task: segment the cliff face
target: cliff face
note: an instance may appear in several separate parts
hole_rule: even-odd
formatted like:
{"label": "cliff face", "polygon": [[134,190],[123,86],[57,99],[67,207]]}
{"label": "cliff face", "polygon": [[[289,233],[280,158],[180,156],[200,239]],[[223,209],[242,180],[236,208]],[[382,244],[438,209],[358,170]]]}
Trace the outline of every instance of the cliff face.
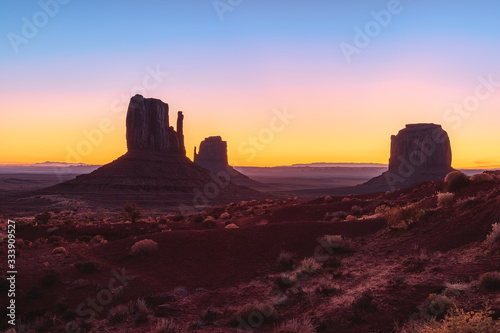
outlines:
{"label": "cliff face", "polygon": [[137,95],[131,98],[127,114],[126,122],[127,132],[126,131],[127,146],[129,151],[153,151],[171,154],[177,154],[185,156],[185,152],[183,130],[183,117],[182,112],[178,112],[177,128],[176,132],[169,124],[169,108],[167,104],[158,99],[148,98],[147,99],[140,95]]}
{"label": "cliff face", "polygon": [[228,161],[227,142],[222,140],[221,136],[215,136],[207,138],[200,143],[199,153],[196,152],[196,146],[194,153],[194,162],[204,168],[218,174],[222,173],[228,176],[231,182],[236,185],[245,186],[256,189],[266,189],[265,185],[250,178],[239,172],[229,165]]}
{"label": "cliff face", "polygon": [[222,140],[221,136],[212,136],[214,137],[209,137],[200,143],[199,153],[196,153],[196,148],[195,146],[194,158],[194,162],[208,170],[215,172],[225,169],[228,165],[227,146],[227,142]]}
{"label": "cliff face", "polygon": [[391,153],[389,163],[389,171],[394,172],[398,171],[403,164],[409,164],[414,167],[416,171],[422,170],[425,171],[433,169],[451,170],[452,155],[450,141],[446,131],[444,131],[440,125],[430,124],[412,124],[407,126],[396,135],[391,137]]}

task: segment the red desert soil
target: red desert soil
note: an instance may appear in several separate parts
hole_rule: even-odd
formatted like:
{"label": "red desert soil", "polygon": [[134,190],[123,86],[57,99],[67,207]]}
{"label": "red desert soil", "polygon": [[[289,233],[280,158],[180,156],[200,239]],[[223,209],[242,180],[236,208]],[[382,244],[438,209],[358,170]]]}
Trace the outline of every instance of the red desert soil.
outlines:
{"label": "red desert soil", "polygon": [[[298,260],[313,256],[319,245],[318,237],[337,234],[353,240],[354,252],[335,255],[341,266],[336,268],[324,265],[318,273],[300,282],[300,290],[305,290],[305,296],[289,296],[287,302],[277,307],[281,321],[306,316],[315,319],[321,332],[364,332],[392,332],[395,322],[405,323],[430,293],[441,293],[446,282],[473,283],[482,273],[500,269],[500,254],[485,248],[484,241],[494,223],[500,220],[500,188],[496,182],[472,184],[456,192],[455,201],[463,199],[461,203],[448,208],[437,208],[436,193],[444,191],[444,182],[429,182],[415,185],[392,193],[379,193],[347,197],[319,198],[312,201],[290,200],[272,204],[256,203],[256,208],[235,204],[223,208],[235,217],[219,221],[215,229],[207,230],[194,223],[167,223],[168,228],[149,223],[92,225],[79,227],[61,225],[53,235],[63,237],[59,244],[68,250],[68,255],[55,255],[51,253],[58,243],[24,247],[18,260],[19,272],[20,306],[33,317],[49,311],[60,316],[67,309],[72,309],[107,286],[113,269],[126,272],[134,277],[119,299],[113,300],[112,306],[159,293],[174,294],[176,288],[183,287],[176,299],[169,302],[168,315],[184,328],[210,306],[221,308],[224,322],[238,306],[255,301],[268,301],[272,298],[273,278],[277,274],[276,259],[282,251],[291,251]],[[402,206],[418,202],[426,214],[407,230],[388,231],[385,218],[374,216],[375,208],[381,205]],[[56,269],[61,276],[61,283],[38,290],[42,295],[30,298],[28,294],[47,268]],[[353,206],[360,206],[367,218],[349,222],[324,221],[327,213],[345,211],[348,215]],[[131,245],[142,239],[150,239],[158,243],[159,252],[142,257],[130,256]],[[457,296],[465,309],[478,309],[484,301],[497,296],[479,291],[463,296]],[[353,312],[349,304],[367,289],[371,292],[375,306],[361,313]],[[334,283],[340,288],[340,296],[320,296],[313,291],[325,279]],[[39,237],[49,238],[46,227],[34,227],[18,232],[18,237],[33,241]],[[124,326],[105,327],[107,331],[145,332],[150,330],[151,323],[136,328],[130,322]],[[73,266],[77,262],[93,262],[101,266],[99,272],[81,273]],[[108,244],[88,244],[79,238],[104,234]],[[227,326],[202,326],[197,332],[236,332]],[[71,284],[80,279],[91,280],[91,285],[77,288]],[[224,222],[238,224],[240,229],[224,229]],[[272,326],[263,326],[254,332],[272,332]],[[495,317],[500,314],[499,304],[494,303]],[[216,209],[202,214],[215,216]]]}

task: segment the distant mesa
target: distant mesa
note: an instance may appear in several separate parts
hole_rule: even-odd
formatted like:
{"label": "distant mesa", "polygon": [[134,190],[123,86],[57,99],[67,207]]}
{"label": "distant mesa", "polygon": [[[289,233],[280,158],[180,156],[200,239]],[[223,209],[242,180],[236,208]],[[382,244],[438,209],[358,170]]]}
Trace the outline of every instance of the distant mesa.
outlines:
{"label": "distant mesa", "polygon": [[42,192],[65,194],[80,194],[86,197],[110,204],[116,201],[133,200],[144,205],[161,203],[168,206],[180,204],[195,205],[209,204],[260,197],[260,192],[244,187],[237,186],[201,167],[187,158],[184,142],[183,125],[184,115],[179,111],[177,115],[176,131],[169,123],[169,108],[167,104],[158,99],[146,98],[140,95],[136,95],[130,99],[126,121],[126,135],[128,152],[112,162],[103,166],[89,174],[78,176],[74,179],[40,191]]}
{"label": "distant mesa", "polygon": [[452,161],[452,154],[450,140],[448,135],[441,125],[433,124],[409,124],[396,135],[391,136],[391,153],[389,161],[389,170],[379,177],[373,179],[367,184],[381,183],[386,183],[390,190],[402,188],[419,182],[443,180],[446,174],[454,170],[451,165]]}
{"label": "distant mesa", "polygon": [[261,188],[265,187],[264,184],[251,179],[236,170],[228,164],[227,142],[222,140],[221,136],[212,136],[205,139],[200,143],[199,152],[197,153],[195,146],[194,155],[194,162],[206,169],[212,172],[219,174],[223,172],[228,174],[232,183],[237,185],[246,186],[254,188]]}

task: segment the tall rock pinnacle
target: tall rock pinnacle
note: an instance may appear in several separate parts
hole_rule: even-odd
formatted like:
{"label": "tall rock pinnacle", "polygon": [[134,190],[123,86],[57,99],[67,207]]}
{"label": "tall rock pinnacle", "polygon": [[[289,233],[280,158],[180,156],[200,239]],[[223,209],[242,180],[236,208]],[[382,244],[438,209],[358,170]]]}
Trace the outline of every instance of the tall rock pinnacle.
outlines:
{"label": "tall rock pinnacle", "polygon": [[171,154],[179,154],[185,156],[184,138],[182,126],[183,120],[182,112],[178,113],[177,132],[170,126],[169,119],[169,108],[167,104],[158,99],[146,98],[140,95],[136,95],[131,98],[127,114],[126,122],[127,132],[126,130],[127,147],[129,151],[154,151]]}

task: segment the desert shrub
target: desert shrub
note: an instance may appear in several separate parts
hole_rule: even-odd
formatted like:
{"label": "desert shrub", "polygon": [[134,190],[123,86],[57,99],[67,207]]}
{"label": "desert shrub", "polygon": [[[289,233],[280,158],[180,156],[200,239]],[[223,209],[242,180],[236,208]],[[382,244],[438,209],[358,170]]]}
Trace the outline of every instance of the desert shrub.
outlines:
{"label": "desert shrub", "polygon": [[288,271],[293,269],[295,265],[295,261],[292,253],[284,251],[282,251],[278,257],[277,260],[277,267],[279,272]]}
{"label": "desert shrub", "polygon": [[388,227],[392,229],[407,228],[411,225],[415,223],[420,219],[423,214],[423,212],[418,204],[411,204],[404,207],[397,206],[391,208],[387,210],[384,216],[387,220]]}
{"label": "desert shrub", "polygon": [[201,223],[202,227],[207,228],[212,228],[216,226],[218,224],[212,216],[209,216],[205,218],[205,220]]}
{"label": "desert shrub", "polygon": [[155,326],[152,331],[152,333],[181,333],[181,331],[179,325],[175,324],[171,319],[167,319],[163,318],[159,320],[158,320]]}
{"label": "desert shrub", "polygon": [[492,231],[487,237],[487,242],[491,244],[498,243],[500,242],[500,223],[496,223],[492,225]]}
{"label": "desert shrub", "polygon": [[251,303],[241,307],[230,317],[229,321],[229,325],[234,326],[241,325],[242,323],[255,322],[257,318],[259,322],[266,324],[271,324],[276,321],[278,316],[277,312],[273,306],[269,304],[265,303]]}
{"label": "desert shrub", "polygon": [[230,217],[229,213],[227,212],[223,212],[220,216],[221,219],[229,219]]}
{"label": "desert shrub", "polygon": [[48,223],[50,220],[52,216],[52,215],[50,212],[46,211],[42,213],[35,216],[35,221],[39,224],[43,225]]}
{"label": "desert shrub", "polygon": [[454,309],[447,314],[444,320],[441,321],[433,319],[424,323],[419,323],[405,329],[401,332],[408,333],[470,333],[476,332],[487,333],[496,333],[500,331],[500,321],[495,321],[490,317],[494,312],[487,310],[466,312],[462,309]]}
{"label": "desert shrub", "polygon": [[100,235],[96,235],[90,239],[90,243],[93,244],[104,244],[108,242],[105,237]]}
{"label": "desert shrub", "polygon": [[129,309],[130,308],[124,305],[119,305],[109,309],[107,317],[108,321],[112,324],[117,324],[122,322],[126,320],[130,313]]}
{"label": "desert shrub", "polygon": [[334,200],[331,196],[327,196],[324,198],[324,202],[327,203],[333,202]]}
{"label": "desert shrub", "polygon": [[476,174],[471,176],[470,179],[471,182],[491,182],[495,180],[490,174],[482,173],[480,174]]}
{"label": "desert shrub", "polygon": [[480,283],[481,287],[487,290],[500,290],[500,272],[496,271],[498,272],[488,272],[484,274],[480,277]]}
{"label": "desert shrub", "polygon": [[316,333],[316,327],[309,318],[300,320],[296,319],[289,320],[281,324],[274,329],[274,333]]}
{"label": "desert shrub", "polygon": [[356,205],[351,207],[351,214],[355,216],[361,216],[363,214],[363,210],[360,206]]}
{"label": "desert shrub", "polygon": [[453,192],[458,190],[468,185],[470,181],[468,176],[463,173],[459,171],[454,171],[447,174],[444,181],[446,186],[447,190]]}
{"label": "desert shrub", "polygon": [[39,281],[41,285],[45,287],[49,287],[54,285],[60,281],[60,274],[56,271],[52,269],[48,269],[50,270],[45,270],[42,274]]}
{"label": "desert shrub", "polygon": [[67,255],[68,253],[68,251],[63,247],[57,247],[53,249],[52,254],[62,254]]}
{"label": "desert shrub", "polygon": [[433,293],[429,295],[427,299],[423,303],[423,304],[419,306],[420,313],[424,315],[429,318],[430,317],[434,317],[438,320],[442,320],[449,311],[457,308],[457,305],[454,300],[447,297],[443,295]]}
{"label": "desert shrub", "polygon": [[145,239],[135,243],[131,248],[131,254],[135,256],[138,255],[146,255],[151,254],[158,251],[158,244],[152,240],[150,239]]}
{"label": "desert shrub", "polygon": [[225,229],[239,229],[239,226],[235,225],[237,224],[231,223],[229,225],[228,223],[225,227]]}
{"label": "desert shrub", "polygon": [[204,219],[203,215],[199,214],[197,214],[192,216],[192,220],[193,222],[199,224],[197,223],[201,223],[205,220]]}
{"label": "desert shrub", "polygon": [[136,203],[132,202],[127,202],[124,207],[124,210],[123,215],[124,219],[129,220],[133,223],[136,222],[141,218],[142,214]]}
{"label": "desert shrub", "polygon": [[443,208],[450,207],[452,203],[455,196],[455,195],[456,194],[447,192],[448,193],[439,193],[437,197],[438,207],[439,208]]}
{"label": "desert shrub", "polygon": [[327,220],[340,220],[342,221],[346,219],[348,215],[346,212],[340,211],[336,211],[338,212],[328,213],[325,218]]}
{"label": "desert shrub", "polygon": [[133,314],[134,318],[134,322],[136,326],[143,324],[149,321],[149,316],[151,315],[151,311],[150,309],[143,298],[139,298],[134,302],[130,302],[128,307],[131,314]]}
{"label": "desert shrub", "polygon": [[331,254],[336,252],[340,253],[349,252],[353,250],[353,246],[352,242],[348,239],[343,238],[341,235],[324,235],[318,240],[323,249],[327,254]]}
{"label": "desert shrub", "polygon": [[345,220],[345,221],[349,222],[356,221],[359,219],[357,217],[352,215],[348,215]]}
{"label": "desert shrub", "polygon": [[328,280],[324,280],[319,282],[319,285],[315,288],[315,293],[324,296],[330,296],[335,295],[340,293],[340,289],[332,282]]}
{"label": "desert shrub", "polygon": [[313,274],[319,270],[321,266],[314,258],[306,258],[300,262],[300,268],[301,272],[309,274]]}
{"label": "desert shrub", "polygon": [[340,201],[343,203],[348,202],[352,200],[350,197],[345,197]]}

